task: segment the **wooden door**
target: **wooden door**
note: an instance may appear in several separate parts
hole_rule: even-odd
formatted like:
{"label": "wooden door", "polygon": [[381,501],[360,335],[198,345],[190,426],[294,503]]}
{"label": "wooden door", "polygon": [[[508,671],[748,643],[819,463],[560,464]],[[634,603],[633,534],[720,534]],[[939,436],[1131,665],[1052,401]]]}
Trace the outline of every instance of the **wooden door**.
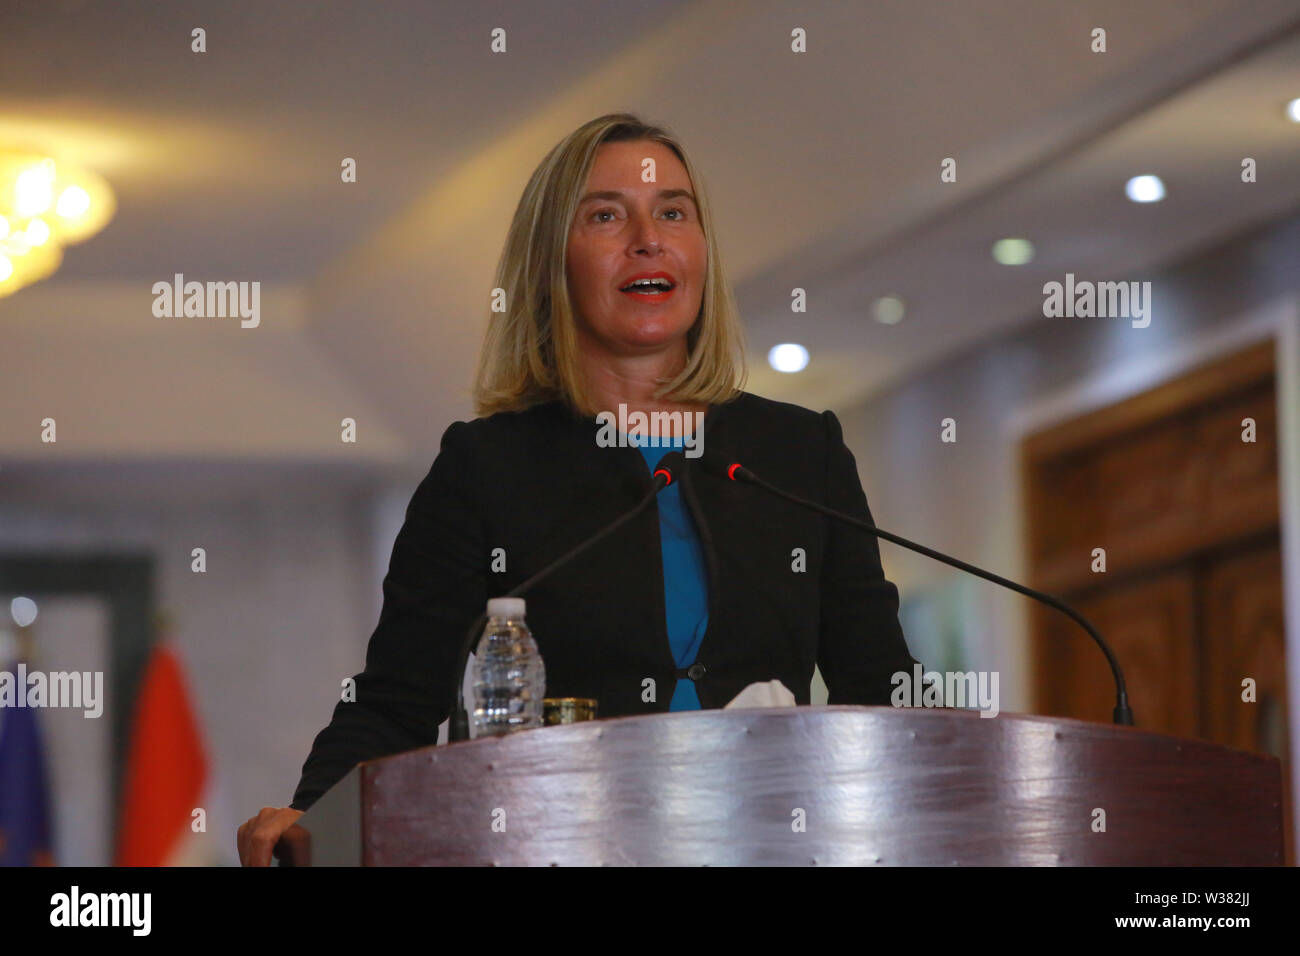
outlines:
{"label": "wooden door", "polygon": [[[1289,781],[1284,616],[1280,548],[1273,343],[1267,341],[1127,400],[1033,435],[1024,443],[1022,464],[1027,496],[1027,548],[1033,584],[1075,606],[1109,641],[1123,666],[1138,727],[1278,756]],[[1113,683],[1103,653],[1073,621],[1043,607],[1032,616],[1036,711],[1109,723],[1114,702]],[[1253,682],[1255,700],[1242,700],[1245,680]]]}
{"label": "wooden door", "polygon": [[[1251,548],[1215,559],[1205,567],[1200,609],[1206,645],[1202,682],[1205,722],[1200,733],[1205,739],[1231,747],[1269,753],[1285,758],[1288,748],[1284,642],[1284,614],[1280,551],[1276,539]],[[1244,681],[1254,682],[1254,700],[1248,700]]]}
{"label": "wooden door", "polygon": [[[1134,578],[1069,602],[1095,626],[1110,645],[1123,667],[1132,707],[1143,728],[1184,736],[1198,735],[1200,659],[1195,645],[1196,587],[1190,566],[1156,574]],[[1081,627],[1064,615],[1044,607],[1039,615],[1039,656],[1040,698],[1036,712],[1110,723],[1115,702],[1114,680],[1103,652]]]}

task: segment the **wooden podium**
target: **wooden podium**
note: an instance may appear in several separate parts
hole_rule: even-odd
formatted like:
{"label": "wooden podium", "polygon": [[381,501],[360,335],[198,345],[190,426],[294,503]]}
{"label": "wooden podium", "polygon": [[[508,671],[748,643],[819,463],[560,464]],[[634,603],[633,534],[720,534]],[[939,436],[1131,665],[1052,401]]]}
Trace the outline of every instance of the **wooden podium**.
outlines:
{"label": "wooden podium", "polygon": [[1278,865],[1284,863],[1281,770],[1278,759],[1131,728],[1049,717],[1003,714],[990,719],[962,710],[834,706],[693,711],[593,721],[421,749],[359,764],[285,833],[276,851],[284,865]]}

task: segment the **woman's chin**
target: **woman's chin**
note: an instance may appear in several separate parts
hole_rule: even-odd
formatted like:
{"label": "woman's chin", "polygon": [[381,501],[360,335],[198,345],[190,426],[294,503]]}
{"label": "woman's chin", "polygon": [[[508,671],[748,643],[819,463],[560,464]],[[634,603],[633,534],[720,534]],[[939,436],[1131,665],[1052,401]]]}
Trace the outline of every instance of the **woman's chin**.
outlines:
{"label": "woman's chin", "polygon": [[629,323],[620,339],[628,344],[644,348],[663,347],[685,339],[689,327],[685,324],[657,317],[639,322]]}
{"label": "woman's chin", "polygon": [[622,343],[628,351],[644,353],[661,351],[674,346],[685,340],[685,333],[672,335],[666,334],[651,334],[632,336],[623,339]]}

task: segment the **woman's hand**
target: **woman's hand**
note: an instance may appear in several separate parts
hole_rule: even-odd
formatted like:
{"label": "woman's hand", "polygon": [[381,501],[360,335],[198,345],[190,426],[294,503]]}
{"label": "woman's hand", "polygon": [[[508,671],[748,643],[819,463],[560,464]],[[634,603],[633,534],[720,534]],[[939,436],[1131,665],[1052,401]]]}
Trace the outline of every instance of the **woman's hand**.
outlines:
{"label": "woman's hand", "polygon": [[304,812],[291,808],[264,807],[258,814],[238,827],[238,847],[241,866],[270,866],[273,850],[284,831],[294,824]]}

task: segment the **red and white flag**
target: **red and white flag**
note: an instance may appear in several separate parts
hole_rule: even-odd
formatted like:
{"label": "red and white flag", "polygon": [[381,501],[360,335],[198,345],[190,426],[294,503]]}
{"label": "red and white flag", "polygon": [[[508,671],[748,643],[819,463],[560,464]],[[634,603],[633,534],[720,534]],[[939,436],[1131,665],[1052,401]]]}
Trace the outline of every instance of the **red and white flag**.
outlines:
{"label": "red and white flag", "polygon": [[174,649],[166,641],[155,644],[136,701],[124,788],[115,866],[166,866],[211,865],[223,862],[208,820],[213,775],[180,661]]}

